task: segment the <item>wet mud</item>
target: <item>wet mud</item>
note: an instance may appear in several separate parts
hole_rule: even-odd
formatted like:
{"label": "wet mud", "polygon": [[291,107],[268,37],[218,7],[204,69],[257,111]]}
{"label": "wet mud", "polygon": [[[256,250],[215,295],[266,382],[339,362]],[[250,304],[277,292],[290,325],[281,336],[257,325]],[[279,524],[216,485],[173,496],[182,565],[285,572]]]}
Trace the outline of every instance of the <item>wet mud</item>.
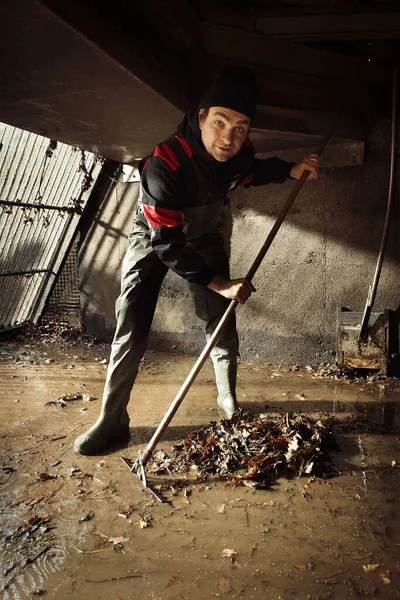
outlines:
{"label": "wet mud", "polygon": [[[396,380],[343,380],[317,376],[311,371],[257,363],[239,364],[238,398],[242,407],[251,413],[279,415],[289,412],[317,417],[322,412],[335,417],[334,434],[339,447],[331,453],[333,474],[325,479],[310,475],[276,479],[268,490],[228,485],[213,478],[203,481],[188,472],[184,488],[172,477],[150,475],[152,485],[168,482],[167,503],[159,503],[130,472],[119,456],[135,459],[148,442],[195,361],[190,357],[149,354],[143,364],[130,402],[131,438],[129,445],[101,456],[85,457],[73,453],[73,441],[97,418],[107,365],[108,348],[52,343],[39,344],[28,341],[2,343],[0,353],[2,423],[0,433],[1,599],[34,598],[124,600],[149,597],[154,600],[220,598],[291,600],[366,598],[391,599],[400,597],[400,522],[397,515],[400,486],[400,382]],[[158,446],[167,452],[192,431],[218,418],[212,366],[206,363]]]}

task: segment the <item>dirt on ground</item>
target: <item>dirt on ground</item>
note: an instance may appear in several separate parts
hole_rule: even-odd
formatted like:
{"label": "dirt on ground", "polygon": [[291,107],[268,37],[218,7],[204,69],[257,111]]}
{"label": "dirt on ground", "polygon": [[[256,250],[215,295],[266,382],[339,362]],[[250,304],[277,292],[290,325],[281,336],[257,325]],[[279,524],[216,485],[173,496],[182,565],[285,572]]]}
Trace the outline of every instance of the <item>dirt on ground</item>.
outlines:
{"label": "dirt on ground", "polygon": [[[214,597],[279,600],[340,600],[355,598],[393,599],[400,597],[400,522],[396,514],[400,487],[399,380],[374,377],[342,378],[329,368],[304,368],[245,362],[239,365],[238,401],[250,413],[318,415],[323,412],[335,418],[334,432],[338,447],[331,452],[332,468],[329,476],[280,477],[266,490],[228,485],[214,477],[204,481],[189,471],[184,487],[171,476],[150,476],[154,487],[167,484],[167,503],[159,503],[121,461],[121,456],[134,460],[150,439],[194,363],[195,358],[174,355],[146,354],[129,405],[131,436],[129,445],[100,456],[87,457],[74,454],[73,443],[98,417],[108,358],[108,347],[84,341],[49,337],[35,340],[28,337],[1,343],[0,352],[2,422],[0,436],[0,494],[2,559],[0,589],[3,600],[43,597],[60,599],[121,600],[149,598],[156,600],[199,599]],[[206,363],[158,446],[167,452],[191,432],[218,418],[212,364]]]}

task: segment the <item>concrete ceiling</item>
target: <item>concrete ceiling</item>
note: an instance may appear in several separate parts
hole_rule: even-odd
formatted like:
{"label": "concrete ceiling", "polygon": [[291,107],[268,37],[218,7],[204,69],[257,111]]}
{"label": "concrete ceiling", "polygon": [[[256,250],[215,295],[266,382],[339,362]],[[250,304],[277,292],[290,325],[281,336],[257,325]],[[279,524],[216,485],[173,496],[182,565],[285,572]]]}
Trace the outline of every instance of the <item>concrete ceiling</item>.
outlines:
{"label": "concrete ceiling", "polygon": [[394,41],[400,36],[400,9],[398,2],[366,0],[212,0],[113,0],[3,0],[0,7],[2,34],[0,41],[0,121],[87,149],[119,162],[130,162],[147,154],[153,146],[172,132],[186,109],[197,103],[203,90],[220,67],[235,63],[247,64],[255,71],[260,87],[259,105],[252,135],[258,150],[262,152],[314,145],[316,137],[324,133],[337,113],[344,115],[336,133],[336,142],[355,143],[365,140],[368,121],[389,104]]}

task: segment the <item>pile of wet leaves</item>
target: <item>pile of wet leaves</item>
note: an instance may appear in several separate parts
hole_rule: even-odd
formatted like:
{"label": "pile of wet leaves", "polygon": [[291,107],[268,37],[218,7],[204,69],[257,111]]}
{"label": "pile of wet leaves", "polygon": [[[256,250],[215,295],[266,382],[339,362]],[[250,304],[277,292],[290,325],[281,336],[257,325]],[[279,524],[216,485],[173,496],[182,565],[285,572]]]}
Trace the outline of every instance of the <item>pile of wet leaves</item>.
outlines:
{"label": "pile of wet leaves", "polygon": [[303,475],[331,476],[329,452],[337,448],[332,430],[333,418],[323,414],[317,419],[304,415],[295,415],[288,413],[282,416],[256,415],[241,411],[228,420],[219,420],[189,434],[184,440],[173,446],[175,456],[170,456],[162,451],[156,452],[147,467],[150,473],[157,474],[190,473],[203,480],[211,476],[223,480],[229,485],[243,485],[255,488],[268,488],[274,480],[281,476],[296,477]]}

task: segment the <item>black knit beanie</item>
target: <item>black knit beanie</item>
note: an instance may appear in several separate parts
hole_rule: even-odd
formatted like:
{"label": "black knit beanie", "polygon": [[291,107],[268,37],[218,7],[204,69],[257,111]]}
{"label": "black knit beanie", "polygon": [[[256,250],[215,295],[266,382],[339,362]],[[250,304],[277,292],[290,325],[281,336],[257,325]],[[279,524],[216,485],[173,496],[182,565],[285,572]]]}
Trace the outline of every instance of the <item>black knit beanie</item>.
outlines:
{"label": "black knit beanie", "polygon": [[224,68],[216,77],[201,101],[198,108],[208,108],[216,106],[225,107],[248,116],[252,120],[254,116],[256,108],[256,99],[258,88],[254,75],[250,69],[240,66]]}

